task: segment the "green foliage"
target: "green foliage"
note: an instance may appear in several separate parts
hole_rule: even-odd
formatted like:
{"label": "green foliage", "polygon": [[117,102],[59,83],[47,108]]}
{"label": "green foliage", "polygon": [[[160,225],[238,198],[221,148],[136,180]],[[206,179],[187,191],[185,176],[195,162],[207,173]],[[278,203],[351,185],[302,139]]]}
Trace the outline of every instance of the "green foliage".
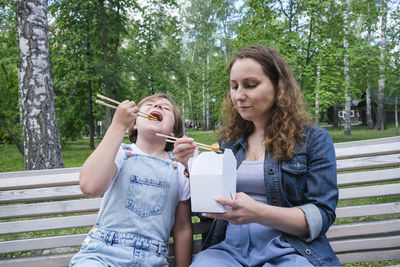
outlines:
{"label": "green foliage", "polygon": [[125,74],[130,78],[128,91],[128,95],[136,101],[139,101],[147,95],[157,93],[167,93],[176,96],[176,102],[179,102],[181,91],[182,74],[179,67],[181,64],[179,55],[181,44],[181,34],[178,23],[177,18],[169,15],[166,11],[169,7],[168,5],[159,5],[161,6],[144,8],[141,13],[142,20],[136,20],[129,24],[127,35],[129,41],[126,49],[122,52],[125,59],[124,67],[127,71]]}
{"label": "green foliage", "polygon": [[[105,107],[89,104],[89,100],[94,101],[96,93],[103,93],[108,87],[110,96],[118,100],[131,99],[138,101],[151,93],[162,92],[171,94],[186,118],[203,123],[208,116],[211,126],[222,122],[219,110],[221,102],[229,87],[227,69],[228,61],[237,50],[246,45],[263,44],[272,46],[282,53],[292,68],[307,102],[309,114],[313,114],[317,85],[317,68],[320,67],[319,110],[322,115],[330,108],[337,107],[340,111],[344,102],[344,51],[343,47],[344,27],[348,30],[350,74],[349,90],[353,99],[359,99],[370,84],[372,92],[378,88],[379,60],[379,45],[380,1],[350,1],[349,24],[344,26],[342,2],[333,0],[321,1],[317,0],[297,1],[247,0],[243,1],[227,0],[178,2],[171,0],[159,0],[137,1],[133,0],[101,1],[56,0],[49,2],[51,60],[57,118],[63,144],[88,134],[90,123],[105,120]],[[16,1],[6,0],[0,3],[0,114],[9,131],[0,126],[0,142],[11,143],[21,139],[21,125],[19,121],[17,64],[18,56],[16,9]],[[399,37],[400,13],[398,5],[389,4],[385,74],[385,91],[387,98],[399,97]],[[387,107],[393,110],[392,104]]]}
{"label": "green foliage", "polygon": [[13,143],[22,141],[22,126],[19,117],[18,77],[17,67],[18,59],[18,46],[16,37],[17,33],[16,12],[16,5],[15,1],[2,1],[0,5],[0,126],[0,143]]}

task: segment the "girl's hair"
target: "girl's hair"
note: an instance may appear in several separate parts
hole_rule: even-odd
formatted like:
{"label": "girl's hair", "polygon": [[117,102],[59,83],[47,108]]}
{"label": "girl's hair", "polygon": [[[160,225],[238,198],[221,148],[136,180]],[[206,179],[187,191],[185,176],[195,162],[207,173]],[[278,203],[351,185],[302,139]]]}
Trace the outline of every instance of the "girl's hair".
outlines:
{"label": "girl's hair", "polygon": [[[289,66],[281,55],[272,48],[267,46],[256,45],[242,48],[234,57],[229,66],[229,72],[237,60],[242,59],[249,58],[254,60],[261,65],[263,71],[273,83],[275,90],[275,98],[274,103],[269,113],[269,122],[264,131],[265,140],[264,141],[268,152],[273,154],[273,157],[277,160],[288,160],[294,156],[296,142],[302,143],[304,135],[304,125],[310,121],[309,117],[303,107],[303,97],[299,87],[296,82]],[[244,120],[237,111],[232,102],[229,90],[225,97],[222,107],[222,113],[225,123],[217,135],[222,138],[227,142],[236,140],[243,134],[250,134],[254,129],[253,122]]]}
{"label": "girl's hair", "polygon": [[[155,99],[160,98],[164,98],[168,100],[172,105],[173,112],[175,121],[173,130],[175,137],[179,138],[183,136],[184,132],[183,124],[181,115],[180,114],[178,107],[174,101],[173,101],[169,95],[165,94],[156,94],[146,97],[139,102],[137,106],[140,108],[145,102]],[[131,143],[135,143],[137,139],[137,136],[138,132],[131,127],[128,131],[129,139]],[[172,151],[174,147],[175,146],[171,143],[167,142],[165,147],[164,150],[167,151]]]}

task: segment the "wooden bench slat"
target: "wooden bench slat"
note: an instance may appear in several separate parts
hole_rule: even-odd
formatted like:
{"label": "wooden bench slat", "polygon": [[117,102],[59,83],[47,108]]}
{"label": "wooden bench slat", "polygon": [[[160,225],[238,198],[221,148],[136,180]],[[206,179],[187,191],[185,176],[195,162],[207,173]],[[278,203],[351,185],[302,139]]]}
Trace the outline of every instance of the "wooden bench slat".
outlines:
{"label": "wooden bench slat", "polygon": [[84,198],[86,199],[72,200],[58,201],[46,202],[27,204],[9,205],[5,206],[0,206],[0,219],[17,218],[23,217],[40,216],[44,216],[58,214],[63,214],[85,212],[90,212],[97,211],[100,207],[102,198]]}
{"label": "wooden bench slat", "polygon": [[12,190],[32,188],[45,187],[59,186],[70,185],[75,185],[79,184],[79,172],[74,172],[70,173],[62,173],[51,175],[33,176],[6,178],[1,179],[2,185],[0,190]]}
{"label": "wooden bench slat", "polygon": [[[78,234],[74,235],[70,235],[58,236],[39,238],[28,239],[24,239],[5,241],[0,241],[0,253],[8,253],[18,251],[24,251],[36,249],[44,249],[60,247],[73,246],[80,246],[83,240],[86,236],[86,234]],[[199,234],[203,233],[206,226],[205,224],[197,223],[193,223],[193,230],[194,234]],[[85,220],[89,221],[97,218],[97,215],[93,214],[94,215],[74,216],[75,217],[81,217],[80,220],[83,221],[83,224],[86,224]],[[61,218],[50,218],[58,223],[59,219],[64,219],[65,217]],[[49,224],[52,220],[48,220],[45,224]],[[3,233],[3,224],[0,228]],[[91,224],[83,226],[89,226],[94,224],[94,222]],[[210,222],[207,222],[208,227],[209,226]],[[46,228],[50,228],[48,225]],[[56,227],[52,229],[58,229]],[[66,226],[61,228],[67,228]]]}
{"label": "wooden bench slat", "polygon": [[[79,186],[78,185],[74,186],[68,186],[58,187],[42,188],[28,189],[18,190],[4,191],[0,191],[0,203],[7,203],[28,201],[49,200],[84,197],[85,196],[80,190]],[[391,185],[380,185],[381,188],[375,190],[373,186],[369,186],[368,193],[367,190],[362,189],[352,188],[340,189],[341,192],[340,199],[349,199],[365,197],[372,197],[382,195],[378,190],[384,190],[384,195],[400,194],[398,187],[399,187],[399,184],[395,184]]]}
{"label": "wooden bench slat", "polygon": [[64,267],[68,266],[71,259],[75,254],[76,253],[61,253],[63,254],[47,255],[39,256],[25,257],[9,259],[4,260],[0,260],[0,266],[15,267],[37,266],[44,267]]}
{"label": "wooden bench slat", "polygon": [[394,218],[396,219],[391,219],[365,222],[344,224],[335,224],[331,226],[326,234],[329,240],[333,240],[336,238],[350,238],[355,236],[370,235],[368,236],[379,234],[385,234],[400,231],[400,218]]}
{"label": "wooden bench slat", "polygon": [[395,167],[400,166],[400,154],[389,154],[391,155],[386,155],[366,157],[356,158],[337,160],[337,168],[338,172],[347,171],[358,170],[378,168],[391,167]]}
{"label": "wooden bench slat", "polygon": [[400,153],[400,142],[391,142],[393,143],[376,144],[364,146],[354,146],[343,148],[339,148],[335,149],[336,157],[337,160],[340,159],[354,158],[361,157],[367,157],[381,155],[393,154]]}
{"label": "wooden bench slat", "polygon": [[400,154],[390,154],[392,155],[387,155],[367,157],[358,158],[350,159],[337,160],[337,168],[338,172],[343,171],[357,170],[368,169],[390,167],[400,166]]}
{"label": "wooden bench slat", "polygon": [[358,262],[371,262],[378,261],[395,260],[399,259],[400,251],[400,249],[386,249],[383,251],[365,251],[359,252],[345,253],[337,254],[337,255],[339,259],[342,264],[346,264]]}
{"label": "wooden bench slat", "polygon": [[392,169],[387,169],[370,171],[366,171],[346,173],[338,173],[338,186],[356,185],[363,184],[383,182],[393,181],[400,180],[400,168],[396,168]]}
{"label": "wooden bench slat", "polygon": [[4,241],[0,241],[0,253],[8,253],[18,251],[25,251],[45,249],[56,248],[61,247],[80,246],[87,234],[75,234],[73,235],[55,236],[36,238],[28,239],[24,239]]}
{"label": "wooden bench slat", "polygon": [[37,201],[51,200],[76,198],[85,196],[81,191],[79,185],[72,186],[64,186],[45,188],[26,189],[20,190],[0,191],[0,203],[5,203]]}
{"label": "wooden bench slat", "polygon": [[[53,230],[75,228],[92,226],[96,223],[97,213],[95,214],[90,214],[70,216],[52,218],[38,219],[29,220],[17,221],[4,222],[0,223],[0,234],[13,234],[27,232],[31,232]],[[212,223],[212,221],[205,223],[193,223],[193,234],[202,234],[207,232]]]}
{"label": "wooden bench slat", "polygon": [[370,186],[347,188],[339,189],[339,200],[353,199],[362,198],[374,197],[385,196],[396,195],[400,194],[400,183],[398,184],[390,184]]}
{"label": "wooden bench slat", "polygon": [[393,143],[400,142],[400,136],[392,136],[394,137],[389,137],[372,139],[355,141],[345,142],[334,143],[335,150],[338,149],[350,147],[357,147],[373,145],[378,144]]}
{"label": "wooden bench slat", "polygon": [[27,232],[43,231],[73,228],[86,227],[94,225],[96,222],[97,217],[97,213],[93,214],[74,216],[70,216],[51,218],[31,220],[16,221],[6,222],[0,223],[0,234],[4,234],[11,233],[11,234]]}
{"label": "wooden bench slat", "polygon": [[392,236],[378,237],[372,238],[354,239],[348,240],[330,241],[331,246],[336,253],[358,251],[362,250],[385,249],[391,249],[400,247],[400,235],[396,235]]}
{"label": "wooden bench slat", "polygon": [[55,169],[35,170],[27,171],[7,172],[1,172],[0,175],[0,179],[7,178],[5,179],[17,177],[38,176],[49,175],[53,175],[63,173],[79,173],[81,168],[82,167],[73,167],[69,168],[59,168]]}
{"label": "wooden bench slat", "polygon": [[364,205],[352,206],[342,207],[338,207],[336,210],[336,218],[344,218],[355,217],[370,216],[381,215],[396,214],[400,214],[400,202],[393,202],[391,203],[372,204]]}

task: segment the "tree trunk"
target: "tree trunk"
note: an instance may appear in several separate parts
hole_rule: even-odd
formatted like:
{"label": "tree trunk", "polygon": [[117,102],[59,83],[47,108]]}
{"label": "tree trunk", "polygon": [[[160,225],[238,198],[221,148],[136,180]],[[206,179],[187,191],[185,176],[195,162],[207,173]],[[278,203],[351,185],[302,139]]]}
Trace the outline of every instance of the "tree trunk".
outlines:
{"label": "tree trunk", "polygon": [[337,113],[338,115],[338,109],[336,105],[334,107],[333,123],[333,128],[336,128],[334,129],[338,128],[339,124],[338,122],[338,118]]}
{"label": "tree trunk", "polygon": [[4,122],[4,117],[6,117],[2,114],[0,114],[0,123],[4,129],[11,137],[15,143],[19,152],[24,156],[24,152],[23,148],[20,143],[20,142],[16,136],[15,135],[8,127],[5,121]]}
{"label": "tree trunk", "polygon": [[116,13],[117,17],[116,28],[116,34],[115,32],[116,39],[115,41],[113,54],[114,60],[114,69],[112,79],[112,98],[115,98],[117,91],[117,78],[119,63],[118,56],[118,52],[119,46],[121,21],[120,14],[120,1],[118,0],[116,2],[117,8]]}
{"label": "tree trunk", "polygon": [[24,141],[24,162],[25,170],[33,170],[57,168],[63,167],[62,155],[55,110],[54,101],[53,83],[51,75],[50,57],[48,33],[47,8],[47,0],[18,0],[18,35],[19,41],[20,63],[18,71],[19,83],[20,104],[22,113]]}
{"label": "tree trunk", "polygon": [[185,102],[184,89],[182,89],[182,93],[181,106],[181,112],[182,118],[184,129],[184,135],[188,136],[188,129],[186,123],[186,117],[185,106]]}
{"label": "tree trunk", "polygon": [[230,59],[229,55],[228,44],[228,40],[227,25],[226,21],[224,21],[223,24],[224,40],[225,51],[224,52],[225,56],[225,60],[226,64],[229,64],[229,57]]}
{"label": "tree trunk", "polygon": [[95,148],[94,141],[94,137],[95,133],[94,128],[95,128],[93,114],[93,110],[92,91],[92,84],[90,79],[88,82],[88,96],[89,114],[89,120],[90,138],[90,147],[93,151]]}
{"label": "tree trunk", "polygon": [[193,109],[191,95],[190,78],[190,72],[188,72],[186,76],[187,82],[188,97],[189,105],[189,118],[192,123],[193,121]]}
{"label": "tree trunk", "polygon": [[318,126],[320,121],[319,104],[319,98],[320,84],[320,80],[321,72],[320,74],[321,67],[319,63],[318,62],[317,69],[317,80],[316,87],[315,104],[315,117],[314,124]]}
{"label": "tree trunk", "polygon": [[369,80],[367,84],[366,95],[366,110],[367,124],[367,128],[369,129],[373,129],[374,127],[373,125],[372,114],[371,95],[370,90],[371,92],[371,84]]}
{"label": "tree trunk", "polygon": [[[374,127],[372,117],[371,95],[371,68],[369,63],[368,62],[367,69],[367,80],[366,99],[366,112],[367,128],[369,129],[373,129]],[[368,27],[367,42],[368,54],[368,58],[370,58],[370,52],[371,32],[370,23],[368,23]],[[368,9],[369,7],[369,1],[368,3]]]}
{"label": "tree trunk", "polygon": [[[105,94],[108,97],[112,98],[110,90],[110,85],[108,71],[108,57],[107,36],[107,24],[106,26],[107,18],[105,12],[104,0],[99,0],[102,19],[102,41],[103,55],[104,65],[103,78]],[[105,133],[109,126],[110,126],[112,118],[112,114],[111,109],[107,107],[106,110],[106,114],[105,119],[103,125],[103,132]]]}
{"label": "tree trunk", "polygon": [[398,115],[398,98],[396,95],[395,100],[395,123],[396,135],[399,135],[399,130]]}
{"label": "tree trunk", "polygon": [[[206,129],[209,130],[210,128],[210,104],[209,106],[210,98],[209,93],[210,89],[209,88],[210,84],[209,80],[207,77],[206,89],[206,96],[205,100],[206,108]],[[207,76],[208,77],[210,72],[210,42],[208,37],[207,40],[207,65],[206,63],[207,69],[207,73],[206,71]]]}
{"label": "tree trunk", "polygon": [[187,81],[188,98],[189,104],[189,115],[190,123],[193,123],[193,112],[194,114],[193,107],[191,93],[190,75],[192,68],[194,60],[195,54],[195,50],[196,46],[194,44],[193,51],[191,61],[191,63],[188,71],[186,75]]}
{"label": "tree trunk", "polygon": [[345,87],[345,100],[344,123],[344,135],[351,135],[351,122],[350,118],[351,112],[351,99],[349,90],[350,82],[349,66],[348,53],[348,39],[347,41],[348,32],[347,25],[349,25],[348,19],[349,5],[349,0],[345,0],[345,6],[343,14],[344,26],[344,65]]}
{"label": "tree trunk", "polygon": [[386,39],[386,34],[387,12],[387,0],[382,0],[382,9],[381,32],[380,55],[380,63],[379,68],[380,74],[380,78],[378,82],[378,99],[377,122],[377,126],[376,126],[378,130],[382,130],[386,129],[385,116],[385,109],[384,105],[385,97],[384,93],[385,81],[385,61]]}
{"label": "tree trunk", "polygon": [[205,70],[203,68],[202,70],[202,103],[202,108],[203,126],[203,130],[207,130],[207,124],[206,107],[206,103],[205,86],[205,73],[204,75]]}
{"label": "tree trunk", "polygon": [[[89,119],[89,127],[90,143],[90,147],[93,151],[95,149],[94,140],[95,130],[95,126],[93,112],[92,90],[92,82],[90,78],[88,80],[88,99]],[[86,26],[86,38],[87,36],[86,45],[87,58],[88,62],[91,59],[92,55],[90,49],[89,25],[87,23]],[[89,63],[87,70],[88,77],[92,77],[92,67]]]}

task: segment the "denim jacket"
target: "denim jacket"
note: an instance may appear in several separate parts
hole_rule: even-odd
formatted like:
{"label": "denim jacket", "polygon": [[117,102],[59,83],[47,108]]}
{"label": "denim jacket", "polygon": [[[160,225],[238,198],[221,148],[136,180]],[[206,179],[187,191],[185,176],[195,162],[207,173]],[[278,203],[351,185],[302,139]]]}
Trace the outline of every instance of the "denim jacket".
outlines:
{"label": "denim jacket", "polygon": [[[304,211],[309,228],[309,235],[305,237],[298,237],[283,233],[286,240],[302,255],[316,266],[337,266],[341,265],[330,245],[325,234],[336,218],[335,211],[338,199],[337,175],[335,151],[332,140],[329,134],[324,128],[306,126],[305,131],[306,136],[302,145],[296,145],[295,154],[289,161],[276,161],[266,153],[264,164],[264,178],[266,189],[267,204],[284,207],[298,207]],[[247,147],[247,136],[243,135],[236,141],[225,144],[220,141],[221,148],[231,148],[237,160],[237,168],[245,158]],[[215,220],[208,236],[205,241],[204,248],[222,241],[225,237],[226,221]]]}

